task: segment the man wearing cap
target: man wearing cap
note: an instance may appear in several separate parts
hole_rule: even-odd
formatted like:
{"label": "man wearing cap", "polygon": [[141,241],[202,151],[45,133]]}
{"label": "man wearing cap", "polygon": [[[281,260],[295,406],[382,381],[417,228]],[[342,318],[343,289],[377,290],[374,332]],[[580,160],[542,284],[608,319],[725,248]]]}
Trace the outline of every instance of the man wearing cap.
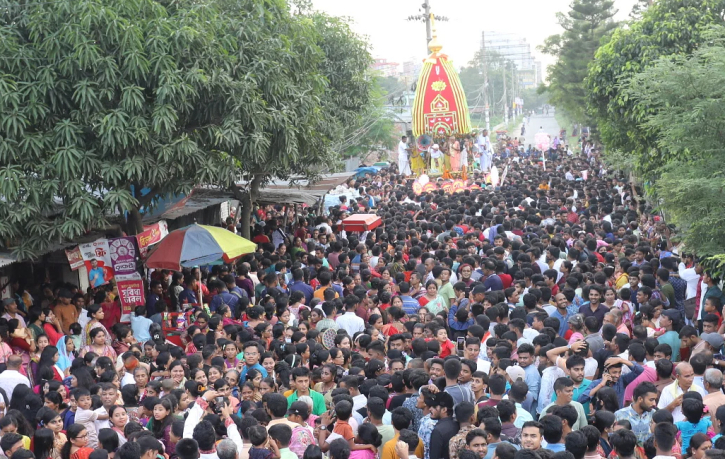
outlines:
{"label": "man wearing cap", "polygon": [[674,331],[674,322],[680,320],[680,312],[675,309],[670,309],[662,312],[660,319],[660,327],[666,329],[665,333],[657,338],[660,344],[667,344],[671,346],[673,354],[672,355],[672,362],[680,362],[680,349],[681,343],[678,332]]}
{"label": "man wearing cap", "polygon": [[660,397],[657,407],[660,409],[668,409],[672,414],[674,422],[684,421],[685,417],[681,407],[684,393],[690,391],[696,391],[702,395],[706,395],[705,391],[701,388],[693,383],[695,375],[692,366],[686,362],[680,362],[675,369],[676,380],[671,384],[663,388]]}
{"label": "man wearing cap", "polygon": [[431,435],[430,442],[430,459],[450,459],[448,444],[453,437],[459,430],[459,423],[453,419],[453,411],[454,401],[450,394],[443,392],[438,392],[432,399],[430,403],[430,410],[431,418],[438,421]]}

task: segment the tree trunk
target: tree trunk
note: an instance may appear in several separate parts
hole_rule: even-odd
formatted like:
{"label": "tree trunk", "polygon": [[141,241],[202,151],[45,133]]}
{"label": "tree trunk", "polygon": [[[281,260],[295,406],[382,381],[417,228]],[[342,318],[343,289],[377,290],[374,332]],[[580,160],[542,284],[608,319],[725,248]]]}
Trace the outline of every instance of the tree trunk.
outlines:
{"label": "tree trunk", "polygon": [[128,231],[127,232],[128,235],[133,235],[140,234],[143,230],[142,216],[141,215],[138,208],[133,208],[128,211],[127,226]]}
{"label": "tree trunk", "polygon": [[260,185],[262,181],[263,175],[259,174],[255,174],[249,186],[249,188],[241,200],[242,205],[241,214],[242,237],[251,240],[251,220],[253,205],[258,196]]}

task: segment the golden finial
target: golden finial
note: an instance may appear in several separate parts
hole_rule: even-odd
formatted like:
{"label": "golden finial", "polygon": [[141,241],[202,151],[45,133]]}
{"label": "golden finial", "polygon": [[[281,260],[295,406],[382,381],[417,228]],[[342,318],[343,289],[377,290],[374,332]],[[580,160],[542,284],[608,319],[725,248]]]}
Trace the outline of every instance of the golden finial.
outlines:
{"label": "golden finial", "polygon": [[435,17],[433,13],[431,13],[430,16],[432,31],[432,38],[428,44],[429,51],[434,54],[440,52],[442,46],[438,40],[437,35],[437,31],[435,25]]}

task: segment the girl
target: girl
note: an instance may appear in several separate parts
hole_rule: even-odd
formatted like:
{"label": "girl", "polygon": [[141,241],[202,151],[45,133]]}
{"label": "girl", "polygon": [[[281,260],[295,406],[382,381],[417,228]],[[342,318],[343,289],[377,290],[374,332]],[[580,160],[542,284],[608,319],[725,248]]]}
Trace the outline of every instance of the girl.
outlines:
{"label": "girl", "polygon": [[278,387],[273,378],[268,377],[261,380],[259,387],[259,392],[262,397],[266,394],[276,392],[278,391]]}
{"label": "girl", "polygon": [[217,380],[223,377],[223,369],[219,367],[215,366],[213,366],[209,368],[208,373],[208,380],[209,384],[213,383]]}
{"label": "girl", "polygon": [[137,343],[135,338],[130,327],[121,324],[117,324],[114,330],[117,339],[113,341],[112,346],[117,355],[121,355],[129,350],[131,345]]}
{"label": "girl", "polygon": [[201,384],[205,387],[208,385],[208,380],[206,372],[202,369],[201,370],[200,368],[193,371],[192,376],[193,380]]}
{"label": "girl", "polygon": [[53,459],[53,454],[55,435],[49,428],[40,428],[35,432],[33,449],[36,459]]}
{"label": "girl", "polygon": [[88,441],[88,433],[85,427],[80,424],[72,424],[66,433],[67,436],[67,440],[61,451],[61,459],[88,459],[90,455],[94,450],[91,448],[87,447]]}
{"label": "girl", "polygon": [[119,442],[119,446],[123,445],[127,441],[124,433],[124,429],[129,420],[127,411],[124,406],[117,405],[113,405],[109,410],[109,421],[111,428],[117,433]]}
{"label": "girl", "polygon": [[121,394],[123,403],[126,410],[128,421],[134,422],[138,422],[139,414],[138,415],[139,408],[138,389],[136,385],[132,384],[128,384],[123,386],[121,390]]}
{"label": "girl", "polygon": [[[50,409],[42,409],[39,411],[40,417],[40,421],[41,427],[46,428],[51,431],[53,435],[52,444],[50,455],[51,459],[60,459],[61,449],[68,439],[63,431],[63,421],[61,416],[57,412]],[[36,431],[34,442],[37,447],[38,444],[38,439],[37,435],[39,431]]]}
{"label": "girl", "polygon": [[[225,365],[227,369],[236,369],[240,362],[236,357],[239,351],[235,343],[230,341],[224,344],[223,348],[223,352],[225,357]],[[271,325],[269,328],[271,329]]]}
{"label": "girl", "polygon": [[44,406],[49,408],[57,412],[65,408],[62,397],[60,393],[55,391],[48,391],[44,396]]}
{"label": "girl", "polygon": [[[370,423],[364,423],[358,427],[358,433],[354,440],[355,445],[371,445],[378,449],[382,444],[382,437],[375,426]],[[359,449],[350,452],[350,459],[374,459],[377,457],[376,450],[366,449]]]}
{"label": "girl", "polygon": [[38,336],[44,334],[43,324],[46,318],[41,308],[39,307],[31,307],[28,313],[27,324],[27,328],[30,332],[33,337],[37,341]]}
{"label": "girl", "polygon": [[89,346],[94,342],[93,335],[91,335],[91,331],[99,327],[104,333],[105,344],[110,347],[111,341],[108,331],[101,321],[105,316],[103,310],[99,304],[92,304],[87,307],[87,316],[91,319],[85,326],[81,335],[81,341],[85,346]]}
{"label": "girl", "polygon": [[42,370],[49,367],[53,373],[53,379],[62,382],[64,377],[64,372],[57,364],[60,358],[59,350],[54,346],[46,346],[42,352],[38,364],[38,371],[35,375],[36,377],[36,381],[39,380],[38,375],[41,374]]}
{"label": "girl", "polygon": [[81,350],[80,355],[82,358],[87,352],[92,352],[99,356],[104,356],[108,357],[114,362],[117,358],[116,353],[109,344],[109,339],[108,334],[104,327],[99,323],[97,326],[89,330],[88,338],[90,338],[90,342]]}
{"label": "girl", "polygon": [[173,414],[175,410],[175,404],[170,397],[164,397],[156,403],[153,409],[153,415],[146,427],[150,430],[158,440],[162,442],[165,448],[165,452],[171,456],[175,453],[175,444],[170,441],[170,431],[172,422],[174,418]]}

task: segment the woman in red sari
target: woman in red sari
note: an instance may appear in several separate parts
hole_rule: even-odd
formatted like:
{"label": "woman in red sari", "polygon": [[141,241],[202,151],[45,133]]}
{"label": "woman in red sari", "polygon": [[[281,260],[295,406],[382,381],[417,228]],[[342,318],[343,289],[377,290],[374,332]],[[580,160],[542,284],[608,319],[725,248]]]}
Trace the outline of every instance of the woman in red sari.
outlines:
{"label": "woman in red sari", "polygon": [[88,459],[93,450],[95,449],[87,447],[88,441],[88,433],[85,427],[81,424],[72,424],[66,431],[67,441],[61,451],[61,459]]}

